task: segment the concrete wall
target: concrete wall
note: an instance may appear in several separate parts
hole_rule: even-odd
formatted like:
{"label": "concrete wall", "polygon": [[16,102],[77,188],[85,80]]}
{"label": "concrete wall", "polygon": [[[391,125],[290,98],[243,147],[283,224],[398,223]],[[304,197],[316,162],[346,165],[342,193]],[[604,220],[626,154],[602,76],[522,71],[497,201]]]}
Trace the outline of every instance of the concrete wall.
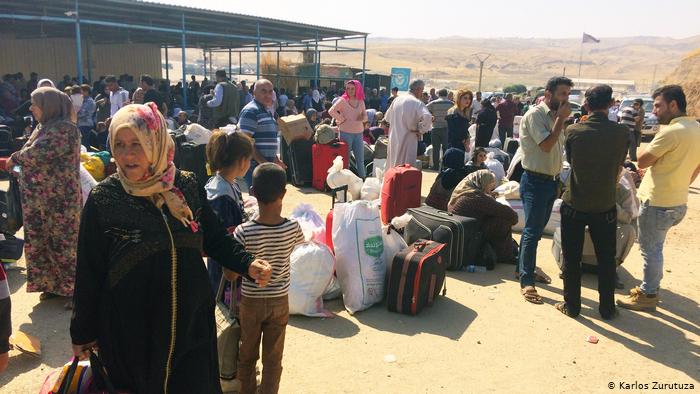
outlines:
{"label": "concrete wall", "polygon": [[[64,74],[77,76],[75,39],[50,38],[42,39],[16,39],[12,36],[2,35],[0,39],[0,74],[22,72],[28,80],[30,72],[35,71],[43,78],[51,78],[55,82],[61,79]],[[92,44],[82,40],[83,70],[84,77],[88,77],[88,67],[87,56],[89,51],[92,75],[93,81],[101,75],[113,74],[118,75],[127,73],[136,77],[145,73],[149,74],[156,78],[160,78],[161,72],[161,51],[158,45],[146,44]]]}

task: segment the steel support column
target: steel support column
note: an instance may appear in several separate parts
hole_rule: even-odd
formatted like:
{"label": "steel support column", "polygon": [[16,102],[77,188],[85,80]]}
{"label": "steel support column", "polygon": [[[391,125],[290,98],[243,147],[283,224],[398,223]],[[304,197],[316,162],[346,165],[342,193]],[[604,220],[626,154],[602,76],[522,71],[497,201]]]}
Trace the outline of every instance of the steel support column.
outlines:
{"label": "steel support column", "polygon": [[365,84],[366,64],[366,59],[367,41],[367,37],[365,34],[364,39],[363,51],[362,70],[362,85],[364,89]]}
{"label": "steel support column", "polygon": [[182,73],[183,89],[182,87],[183,94],[184,108],[187,109],[188,107],[188,103],[187,90],[185,85],[186,81],[186,32],[185,19],[185,15],[186,14],[182,13],[182,29],[181,38],[182,44],[181,42],[182,50]]}
{"label": "steel support column", "polygon": [[260,80],[260,74],[261,58],[260,53],[261,43],[260,28],[260,24],[259,20],[256,24],[257,30],[257,36],[256,49],[257,59],[256,78]]}
{"label": "steel support column", "polygon": [[76,49],[77,63],[76,61],[77,69],[77,79],[80,85],[83,83],[82,53],[81,34],[80,28],[79,7],[79,0],[75,0],[75,23],[76,45]]}

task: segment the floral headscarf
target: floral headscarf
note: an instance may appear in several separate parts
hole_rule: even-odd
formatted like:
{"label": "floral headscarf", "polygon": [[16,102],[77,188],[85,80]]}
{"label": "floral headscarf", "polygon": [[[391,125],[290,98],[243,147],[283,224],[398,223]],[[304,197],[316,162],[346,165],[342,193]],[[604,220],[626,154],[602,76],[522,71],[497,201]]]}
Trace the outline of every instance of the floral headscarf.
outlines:
{"label": "floral headscarf", "polygon": [[479,193],[484,193],[487,186],[491,184],[495,183],[495,176],[488,170],[479,170],[468,175],[457,185],[452,194],[450,201],[448,205],[452,205],[460,197],[473,195]]}
{"label": "floral headscarf", "polygon": [[192,213],[181,191],[174,186],[176,168],[173,163],[174,155],[174,143],[167,131],[165,120],[154,103],[150,102],[146,104],[130,104],[120,109],[112,118],[109,129],[110,143],[112,147],[116,147],[116,138],[119,132],[124,129],[131,129],[136,135],[150,164],[149,171],[139,181],[132,181],[128,179],[121,168],[117,165],[117,171],[121,183],[127,193],[134,196],[149,197],[159,209],[165,204],[172,215],[186,226],[194,225]]}

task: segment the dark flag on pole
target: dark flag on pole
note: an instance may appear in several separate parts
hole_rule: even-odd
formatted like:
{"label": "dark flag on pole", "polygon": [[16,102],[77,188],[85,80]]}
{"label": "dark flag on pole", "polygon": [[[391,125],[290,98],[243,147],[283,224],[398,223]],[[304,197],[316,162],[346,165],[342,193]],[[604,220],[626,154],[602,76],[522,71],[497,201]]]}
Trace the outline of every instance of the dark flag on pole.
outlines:
{"label": "dark flag on pole", "polygon": [[582,43],[600,43],[600,40],[591,35],[588,34],[584,32],[583,35],[582,39]]}

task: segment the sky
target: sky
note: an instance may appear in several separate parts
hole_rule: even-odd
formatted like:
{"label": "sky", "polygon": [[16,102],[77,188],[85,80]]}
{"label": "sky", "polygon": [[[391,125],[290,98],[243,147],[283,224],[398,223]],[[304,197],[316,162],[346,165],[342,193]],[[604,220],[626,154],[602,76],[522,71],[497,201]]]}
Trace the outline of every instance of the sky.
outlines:
{"label": "sky", "polygon": [[[696,22],[700,11],[700,0],[566,0],[562,1],[534,0],[497,0],[493,1],[463,0],[449,0],[420,2],[416,0],[331,0],[327,1],[253,0],[157,0],[156,2],[232,12],[370,33],[370,37],[409,38],[428,39],[451,36],[486,38],[494,37],[579,38],[584,31],[596,37],[656,36],[679,38],[700,35],[700,25]],[[426,3],[437,5],[430,8]]]}

